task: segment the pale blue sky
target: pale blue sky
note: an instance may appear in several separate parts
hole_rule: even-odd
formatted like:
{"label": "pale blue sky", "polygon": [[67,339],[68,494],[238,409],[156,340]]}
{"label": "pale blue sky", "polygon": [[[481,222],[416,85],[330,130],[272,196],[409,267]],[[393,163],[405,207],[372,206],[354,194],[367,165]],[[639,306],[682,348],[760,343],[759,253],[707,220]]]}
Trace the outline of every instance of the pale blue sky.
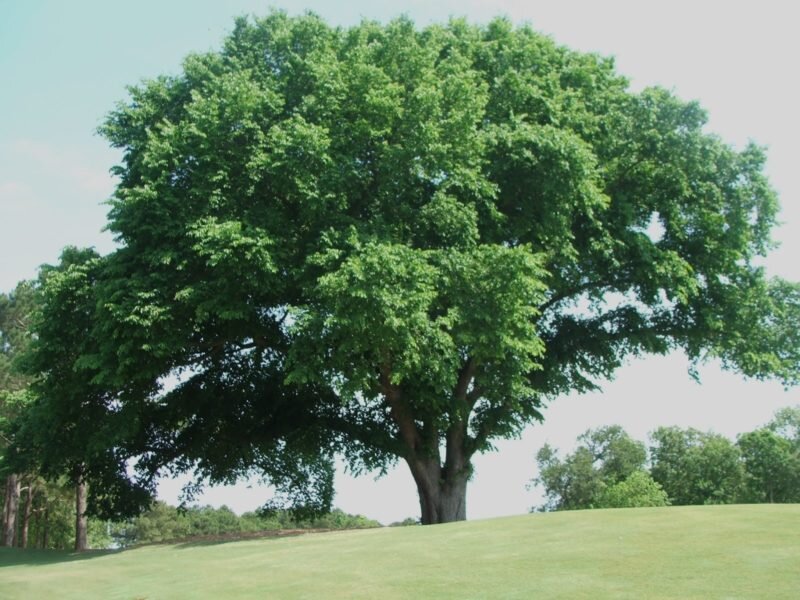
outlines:
{"label": "pale blue sky", "polygon": [[[769,147],[768,173],[782,200],[784,225],[775,234],[782,246],[766,263],[771,272],[800,281],[800,186],[796,177],[797,141],[800,137],[799,92],[796,64],[800,49],[791,2],[732,2],[562,1],[557,3],[471,0],[434,2],[284,2],[172,0],[126,2],[115,0],[0,0],[0,291],[9,291],[20,279],[35,277],[37,265],[55,261],[64,244],[92,245],[104,252],[114,247],[108,235],[100,232],[105,222],[104,201],[114,189],[108,170],[119,158],[94,131],[115,102],[125,99],[125,86],[160,74],[176,72],[187,52],[216,49],[236,14],[263,14],[273,5],[295,13],[311,10],[338,25],[354,24],[363,17],[385,21],[405,12],[420,24],[446,20],[451,14],[482,22],[500,13],[529,23],[570,47],[615,56],[619,71],[631,78],[634,89],[656,83],[675,90],[682,98],[699,100],[711,115],[710,130],[738,146],[750,139]],[[687,380],[684,361],[679,355],[635,362],[622,370],[603,395],[563,398],[552,404],[545,425],[528,429],[522,440],[503,443],[499,453],[479,459],[467,503],[470,518],[524,512],[538,497],[523,486],[534,474],[533,452],[547,440],[566,447],[586,428],[619,421],[640,438],[657,426],[675,423],[713,429],[731,436],[765,422],[776,408],[800,402],[798,394],[770,383],[746,382],[711,365],[703,371],[702,387]],[[383,481],[340,479],[337,503],[346,510],[364,513],[386,521],[419,513],[411,478],[401,468]],[[226,502],[239,511],[254,507],[265,499],[265,489],[210,492],[208,502]],[[174,486],[164,486],[164,493],[171,496]]]}

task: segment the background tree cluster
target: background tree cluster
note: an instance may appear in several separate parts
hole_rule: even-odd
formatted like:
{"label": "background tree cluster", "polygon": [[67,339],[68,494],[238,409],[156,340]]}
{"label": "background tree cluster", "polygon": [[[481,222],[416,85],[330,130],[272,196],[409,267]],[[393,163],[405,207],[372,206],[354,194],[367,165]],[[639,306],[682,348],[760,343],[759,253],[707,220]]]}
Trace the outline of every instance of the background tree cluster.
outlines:
{"label": "background tree cluster", "polygon": [[[18,490],[9,490],[8,486],[0,490],[0,503],[7,507],[12,494],[16,495],[17,510],[11,519],[8,511],[5,515],[4,524],[6,533],[3,545],[8,547],[50,549],[76,549],[76,487],[64,479],[49,482],[37,474],[23,474],[18,477],[19,486]],[[109,547],[112,542],[107,522],[95,519],[85,519],[85,541],[80,549]]]}
{"label": "background tree cluster", "polygon": [[700,504],[800,502],[800,407],[781,409],[766,426],[738,436],[735,442],[715,433],[675,427],[660,427],[650,434],[649,458],[645,443],[633,439],[618,425],[588,431],[579,437],[577,448],[562,459],[556,449],[547,444],[536,454],[539,475],[531,482],[543,488],[547,501],[539,510],[557,510]]}
{"label": "background tree cluster", "polygon": [[[156,500],[149,508],[136,517],[117,521],[109,521],[93,518],[88,519],[86,549],[120,548],[143,544],[220,536],[233,537],[285,530],[306,529],[342,530],[381,527],[381,523],[363,516],[348,514],[338,508],[310,519],[299,519],[290,511],[282,510],[251,512],[238,515],[227,507],[193,506],[178,508]],[[75,548],[75,494],[73,486],[47,483],[41,480],[34,486],[30,510],[27,499],[28,481],[23,478],[22,495],[24,507],[15,528],[13,547],[63,550]],[[0,501],[5,500],[5,493],[0,493]],[[414,520],[404,524],[415,524]]]}
{"label": "background tree cluster", "polygon": [[200,537],[233,536],[284,530],[307,529],[359,529],[381,527],[380,523],[360,515],[350,515],[338,509],[311,519],[297,519],[290,511],[280,510],[260,512],[247,512],[239,516],[227,507],[196,506],[184,508],[178,508],[159,501],[142,514],[132,519],[111,525],[112,537],[115,545],[122,547],[140,544],[190,539]]}
{"label": "background tree cluster", "polygon": [[[20,283],[10,294],[0,294],[0,473],[3,483],[2,489],[3,503],[0,544],[8,546],[14,545],[17,539],[18,517],[20,498],[23,491],[23,475],[9,464],[7,458],[8,451],[13,443],[13,437],[10,432],[10,423],[20,415],[29,401],[28,387],[31,379],[21,372],[16,362],[18,358],[27,348],[30,341],[30,320],[33,310],[33,287],[29,282]],[[31,487],[26,485],[29,499],[32,499]],[[22,525],[25,532],[26,525]]]}
{"label": "background tree cluster", "polygon": [[[49,479],[44,477],[35,460],[29,459],[13,464],[9,461],[9,454],[15,443],[18,424],[25,419],[34,401],[33,376],[22,367],[21,363],[31,345],[33,321],[37,302],[36,282],[23,281],[7,294],[0,293],[0,477],[4,484],[0,489],[0,499],[2,510],[0,544],[9,547],[65,548],[76,545],[76,529],[86,525],[84,520],[76,518],[76,489],[58,471]],[[98,537],[99,529],[95,528],[90,532],[82,531],[81,536]],[[41,435],[50,435],[51,431],[43,430]]]}

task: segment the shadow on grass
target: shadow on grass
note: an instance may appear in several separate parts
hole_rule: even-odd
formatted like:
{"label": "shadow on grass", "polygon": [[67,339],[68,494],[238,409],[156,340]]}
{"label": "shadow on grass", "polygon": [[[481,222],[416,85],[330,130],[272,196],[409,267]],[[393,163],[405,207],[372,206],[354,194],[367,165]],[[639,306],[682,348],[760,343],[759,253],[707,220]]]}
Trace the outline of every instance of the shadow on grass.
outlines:
{"label": "shadow on grass", "polygon": [[62,550],[50,550],[7,548],[0,548],[0,568],[25,565],[34,566],[42,566],[70,562],[87,560],[121,552],[123,550],[91,550],[83,552],[78,552]]}
{"label": "shadow on grass", "polygon": [[244,541],[267,539],[276,539],[336,531],[353,531],[345,529],[340,530],[328,529],[284,529],[253,532],[200,536],[135,545],[127,548],[106,550],[91,550],[80,553],[66,550],[48,550],[8,548],[0,547],[0,568],[25,565],[32,566],[41,566],[87,560],[120,553],[129,550],[151,546],[173,546],[177,549],[185,549],[226,544]]}

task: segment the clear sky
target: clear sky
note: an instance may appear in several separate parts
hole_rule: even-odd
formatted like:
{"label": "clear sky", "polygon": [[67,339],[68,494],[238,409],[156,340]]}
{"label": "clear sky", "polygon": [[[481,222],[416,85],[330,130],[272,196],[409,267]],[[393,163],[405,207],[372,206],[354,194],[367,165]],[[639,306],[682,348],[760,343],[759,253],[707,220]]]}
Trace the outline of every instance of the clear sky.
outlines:
{"label": "clear sky", "polygon": [[[528,24],[573,48],[615,57],[619,71],[630,78],[634,89],[657,84],[674,90],[681,98],[698,100],[710,113],[709,129],[737,147],[751,139],[769,148],[767,172],[782,201],[782,223],[775,236],[782,246],[765,261],[770,273],[800,281],[800,184],[796,175],[800,129],[800,89],[796,67],[800,46],[793,3],[768,0],[758,2],[655,2],[629,0],[539,2],[500,0],[345,2],[279,2],[187,0],[0,0],[0,291],[10,291],[19,280],[35,276],[38,265],[56,261],[64,245],[94,246],[103,253],[114,248],[110,236],[103,231],[106,209],[103,203],[113,191],[114,181],[107,172],[120,156],[94,133],[108,111],[126,96],[125,86],[161,74],[177,73],[187,52],[217,49],[237,14],[264,14],[272,5],[296,13],[312,10],[336,25],[348,26],[366,18],[384,21],[405,13],[421,25],[459,15],[480,23],[500,14]],[[633,361],[599,394],[559,398],[546,410],[546,424],[529,428],[521,439],[498,444],[498,452],[478,459],[468,498],[469,518],[521,513],[540,501],[536,491],[526,491],[525,484],[535,474],[534,453],[546,440],[567,450],[586,428],[619,422],[640,439],[657,426],[675,424],[714,430],[732,437],[766,422],[777,408],[800,403],[800,394],[773,383],[748,382],[711,364],[701,371],[702,386],[688,380],[685,358],[679,355]],[[383,479],[338,477],[336,504],[347,511],[362,513],[385,522],[419,514],[412,480],[402,466]],[[268,489],[240,487],[210,491],[202,501],[227,504],[238,511],[253,509],[269,497]],[[177,484],[162,485],[164,498],[174,502]]]}

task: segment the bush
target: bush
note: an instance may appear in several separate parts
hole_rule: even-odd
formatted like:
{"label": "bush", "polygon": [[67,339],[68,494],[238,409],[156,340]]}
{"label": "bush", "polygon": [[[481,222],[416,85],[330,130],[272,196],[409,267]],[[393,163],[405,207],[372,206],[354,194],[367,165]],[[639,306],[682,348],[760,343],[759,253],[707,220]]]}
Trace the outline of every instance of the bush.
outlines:
{"label": "bush", "polygon": [[388,527],[399,527],[420,525],[420,520],[417,518],[409,517],[401,521],[392,522]]}
{"label": "bush", "polygon": [[669,502],[667,494],[659,484],[646,472],[640,470],[631,474],[628,478],[605,489],[600,496],[597,506],[601,508],[624,508],[668,506]]}

